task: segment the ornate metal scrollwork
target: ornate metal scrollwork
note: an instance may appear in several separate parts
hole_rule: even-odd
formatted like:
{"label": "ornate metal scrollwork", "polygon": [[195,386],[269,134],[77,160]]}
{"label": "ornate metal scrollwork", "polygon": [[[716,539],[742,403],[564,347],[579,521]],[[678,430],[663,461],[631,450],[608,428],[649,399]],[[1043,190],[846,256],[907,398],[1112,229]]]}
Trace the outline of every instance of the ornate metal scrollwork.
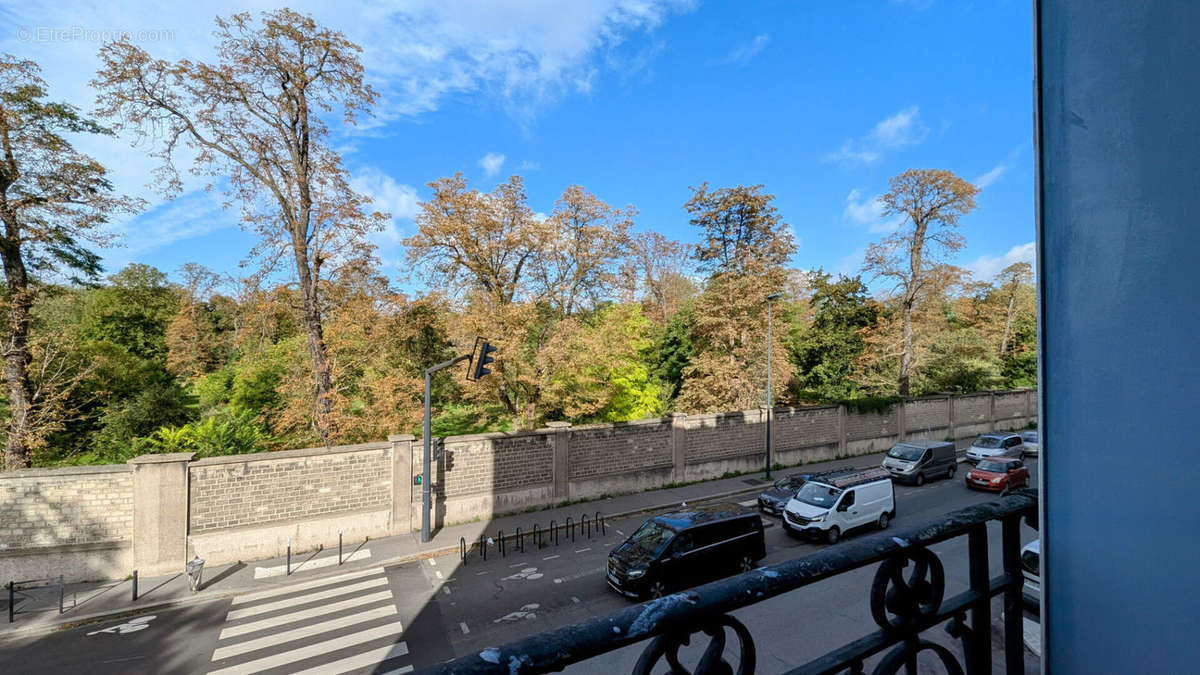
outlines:
{"label": "ornate metal scrollwork", "polygon": [[724,657],[726,642],[725,628],[730,627],[739,642],[738,648],[739,664],[736,675],[749,675],[755,672],[756,654],[752,637],[748,629],[739,621],[728,615],[722,615],[701,626],[699,631],[709,636],[709,642],[694,672],[690,671],[679,662],[678,652],[681,646],[689,645],[692,632],[674,631],[653,638],[643,652],[633,670],[634,675],[649,675],[659,660],[665,656],[671,673],[677,675],[733,675],[735,671]]}
{"label": "ornate metal scrollwork", "polygon": [[944,646],[925,640],[920,640],[915,643],[915,647],[906,642],[897,646],[884,657],[873,671],[874,675],[895,675],[907,662],[915,661],[917,655],[922,651],[932,651],[941,661],[948,675],[964,675],[964,671],[954,655]]}
{"label": "ornate metal scrollwork", "polygon": [[[937,613],[943,598],[945,586],[944,568],[935,554],[925,548],[912,548],[889,558],[879,565],[870,593],[872,617],[882,629],[892,631],[901,630],[914,626],[919,619],[927,618]],[[914,564],[912,572],[906,580],[904,572],[911,560]]]}

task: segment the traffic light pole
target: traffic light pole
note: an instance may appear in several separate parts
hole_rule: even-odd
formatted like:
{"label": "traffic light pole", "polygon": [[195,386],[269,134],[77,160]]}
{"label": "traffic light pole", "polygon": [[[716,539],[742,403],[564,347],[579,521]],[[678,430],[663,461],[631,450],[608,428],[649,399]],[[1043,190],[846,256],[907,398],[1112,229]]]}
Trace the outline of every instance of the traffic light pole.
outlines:
{"label": "traffic light pole", "polygon": [[431,538],[431,486],[430,482],[431,470],[431,377],[433,373],[454,365],[464,360],[472,358],[473,354],[465,354],[434,366],[425,370],[425,387],[423,433],[423,459],[422,498],[422,519],[421,542],[429,542]]}

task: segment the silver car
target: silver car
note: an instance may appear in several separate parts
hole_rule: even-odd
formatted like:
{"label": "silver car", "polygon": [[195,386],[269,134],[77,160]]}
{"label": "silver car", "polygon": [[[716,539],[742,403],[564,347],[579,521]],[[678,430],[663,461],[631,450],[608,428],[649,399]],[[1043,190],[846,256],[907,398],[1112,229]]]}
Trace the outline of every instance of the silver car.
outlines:
{"label": "silver car", "polygon": [[1039,433],[1037,430],[1023,431],[1020,434],[1024,448],[1024,453],[1028,455],[1038,456],[1040,450]]}
{"label": "silver car", "polygon": [[990,459],[1000,457],[1010,457],[1019,459],[1023,457],[1023,445],[1020,435],[1013,433],[991,433],[982,435],[973,442],[966,454],[967,460],[975,464],[984,459]]}

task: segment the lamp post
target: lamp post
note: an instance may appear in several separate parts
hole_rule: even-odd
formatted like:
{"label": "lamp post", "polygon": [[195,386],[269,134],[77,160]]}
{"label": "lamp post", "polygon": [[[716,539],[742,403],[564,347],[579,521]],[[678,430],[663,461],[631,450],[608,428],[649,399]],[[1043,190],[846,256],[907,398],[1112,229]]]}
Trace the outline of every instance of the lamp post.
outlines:
{"label": "lamp post", "polygon": [[767,342],[767,388],[766,441],[765,478],[770,481],[771,475],[772,424],[773,412],[772,373],[771,363],[772,341],[771,337],[772,327],[772,301],[782,297],[783,292],[777,292],[766,296],[768,311]]}

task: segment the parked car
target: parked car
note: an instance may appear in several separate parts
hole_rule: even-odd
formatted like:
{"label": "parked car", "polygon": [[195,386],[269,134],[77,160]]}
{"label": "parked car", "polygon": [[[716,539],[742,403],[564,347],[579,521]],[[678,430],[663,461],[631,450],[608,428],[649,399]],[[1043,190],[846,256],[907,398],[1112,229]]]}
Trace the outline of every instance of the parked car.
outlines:
{"label": "parked car", "polygon": [[1023,454],[1023,445],[1020,435],[1013,433],[991,433],[982,435],[973,442],[966,454],[968,460],[974,463],[984,459],[999,457],[1012,457],[1021,458]]}
{"label": "parked car", "polygon": [[1024,448],[1023,450],[1026,455],[1032,455],[1037,456],[1040,451],[1039,431],[1035,430],[1021,432],[1020,434]]}
{"label": "parked car", "polygon": [[769,488],[761,493],[758,498],[759,509],[771,515],[781,515],[786,504],[798,491],[804,484],[811,474],[800,474],[796,473],[785,477],[778,480]]}
{"label": "parked car", "polygon": [[1040,540],[1035,539],[1023,547],[1021,553],[1021,568],[1024,579],[1022,594],[1026,606],[1035,609],[1040,608],[1041,593],[1040,588],[1040,569],[1039,565],[1040,553]]}
{"label": "parked car", "polygon": [[851,469],[814,474],[786,505],[781,526],[790,534],[821,536],[830,544],[836,543],[843,533],[856,528],[874,525],[885,529],[896,513],[893,485],[890,474],[885,469]]}
{"label": "parked car", "polygon": [[970,488],[997,491],[1001,491],[1007,488],[1022,487],[1028,485],[1030,477],[1028,469],[1020,459],[1012,458],[993,458],[980,461],[974,468],[970,470],[965,478],[966,485]]}
{"label": "parked car", "polygon": [[891,448],[880,466],[888,471],[893,479],[923,485],[927,478],[942,477],[953,478],[957,467],[956,449],[953,442],[926,440],[915,440],[899,443]]}
{"label": "parked car", "polygon": [[608,557],[607,584],[618,592],[630,598],[659,597],[674,590],[703,583],[733,571],[749,571],[766,553],[762,521],[757,512],[735,503],[719,503],[694,507],[687,510],[659,515],[649,519],[623,543],[611,551]]}

